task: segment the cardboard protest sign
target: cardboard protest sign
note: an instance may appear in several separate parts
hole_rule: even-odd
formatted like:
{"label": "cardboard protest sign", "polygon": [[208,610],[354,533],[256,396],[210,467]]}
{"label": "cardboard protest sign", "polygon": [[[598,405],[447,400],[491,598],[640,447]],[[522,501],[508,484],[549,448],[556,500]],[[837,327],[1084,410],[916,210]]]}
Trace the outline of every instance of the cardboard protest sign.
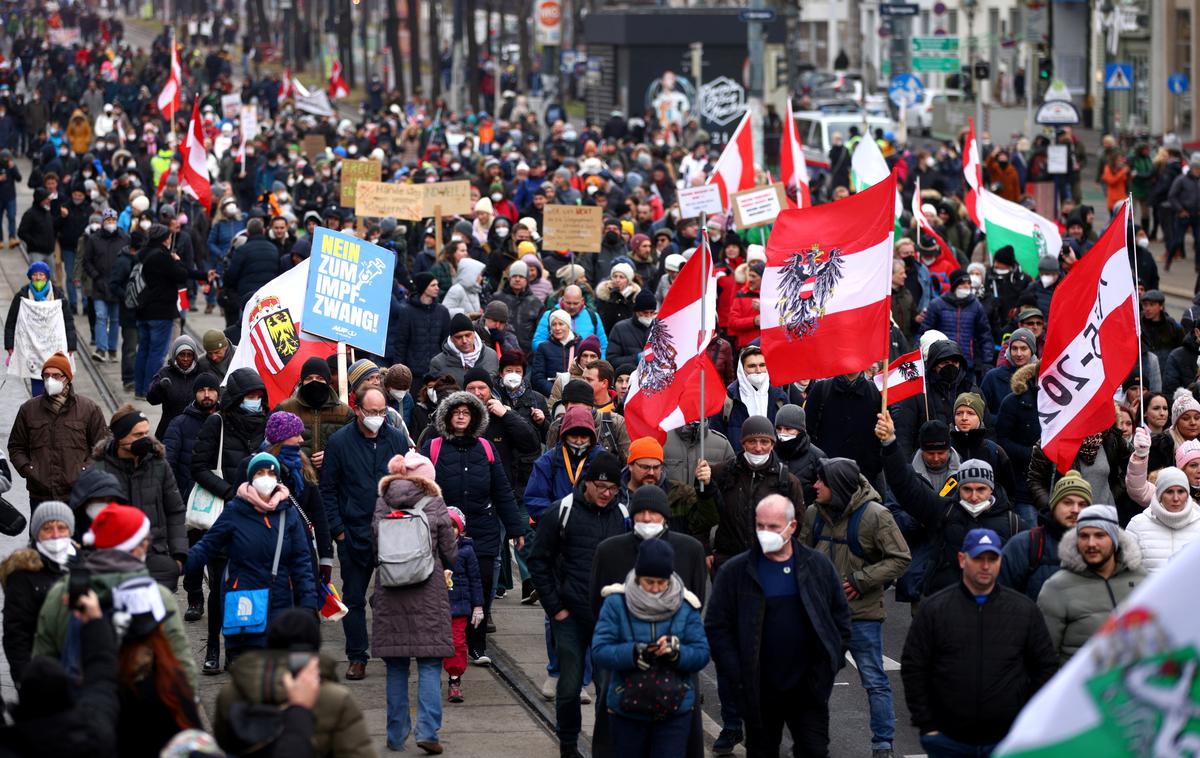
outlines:
{"label": "cardboard protest sign", "polygon": [[402,184],[360,180],[356,188],[356,217],[390,217],[406,220],[418,220],[423,217],[423,206],[425,198],[424,185]]}
{"label": "cardboard protest sign", "polygon": [[343,161],[341,169],[340,204],[345,207],[356,207],[355,189],[358,182],[363,180],[379,182],[381,178],[382,167],[380,161],[370,160],[357,160],[353,161]]}
{"label": "cardboard protest sign", "polygon": [[325,150],[327,145],[325,136],[322,134],[307,134],[304,138],[302,145],[302,151],[309,161],[314,160],[316,156]]}
{"label": "cardboard protest sign", "polygon": [[603,208],[592,206],[584,206],[551,204],[544,207],[543,216],[544,233],[543,250],[568,250],[576,252],[599,252],[601,246],[603,215]]}
{"label": "cardboard protest sign", "polygon": [[771,224],[783,209],[787,208],[785,192],[782,183],[741,191],[730,196],[736,228],[743,229],[753,228]]}
{"label": "cardboard protest sign", "polygon": [[471,202],[470,182],[465,180],[458,181],[429,183],[423,184],[425,195],[423,216],[427,217],[434,216],[439,209],[442,215],[462,215],[474,213],[474,209]]}

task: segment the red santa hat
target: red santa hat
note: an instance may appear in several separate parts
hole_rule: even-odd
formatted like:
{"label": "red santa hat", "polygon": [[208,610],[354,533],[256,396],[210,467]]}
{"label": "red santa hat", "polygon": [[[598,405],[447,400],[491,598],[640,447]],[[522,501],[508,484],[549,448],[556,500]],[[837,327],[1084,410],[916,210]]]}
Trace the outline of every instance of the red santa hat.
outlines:
{"label": "red santa hat", "polygon": [[129,552],[140,544],[149,535],[150,521],[139,508],[112,503],[107,506],[97,514],[90,529],[84,536],[84,544],[93,546],[99,549],[113,549]]}

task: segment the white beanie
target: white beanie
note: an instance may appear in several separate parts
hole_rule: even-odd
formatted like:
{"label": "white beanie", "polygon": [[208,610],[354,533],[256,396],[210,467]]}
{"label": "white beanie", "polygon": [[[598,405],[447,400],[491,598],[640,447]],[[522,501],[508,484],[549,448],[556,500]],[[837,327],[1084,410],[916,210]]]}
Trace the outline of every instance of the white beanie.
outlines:
{"label": "white beanie", "polygon": [[610,277],[612,273],[623,273],[630,282],[632,282],[634,278],[634,272],[632,266],[626,263],[619,263],[612,266],[610,273]]}
{"label": "white beanie", "polygon": [[489,197],[480,197],[480,200],[475,204],[474,209],[476,213],[483,212],[493,216],[494,212],[493,205]]}
{"label": "white beanie", "polygon": [[767,258],[764,246],[759,244],[751,244],[747,246],[746,261],[748,263],[756,261],[767,262]]}
{"label": "white beanie", "polygon": [[1173,466],[1168,466],[1159,470],[1155,483],[1155,493],[1156,499],[1161,500],[1163,494],[1169,487],[1178,486],[1190,493],[1190,484],[1186,476],[1182,470]]}

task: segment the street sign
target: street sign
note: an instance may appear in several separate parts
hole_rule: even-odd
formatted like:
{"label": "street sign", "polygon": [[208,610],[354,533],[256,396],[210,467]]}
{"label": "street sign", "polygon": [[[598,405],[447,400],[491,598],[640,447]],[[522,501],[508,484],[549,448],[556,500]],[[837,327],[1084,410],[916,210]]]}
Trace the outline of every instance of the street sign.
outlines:
{"label": "street sign", "polygon": [[1039,108],[1035,117],[1036,124],[1045,125],[1074,125],[1079,123],[1080,119],[1078,111],[1072,103],[1066,100],[1047,100]]}
{"label": "street sign", "polygon": [[959,71],[960,67],[960,59],[957,57],[913,57],[913,70],[917,72],[927,72],[954,73]]}
{"label": "street sign", "polygon": [[772,9],[742,9],[739,13],[739,19],[743,22],[752,22],[769,23],[774,21],[776,17],[776,11]]}
{"label": "street sign", "polygon": [[895,4],[880,4],[879,9],[880,15],[884,17],[893,16],[905,16],[903,17],[917,16],[919,12],[919,7],[917,4],[905,3],[897,3]]}
{"label": "street sign", "polygon": [[920,53],[957,53],[959,49],[959,41],[958,37],[936,36],[931,37],[913,37],[911,41],[914,55]]}
{"label": "street sign", "polygon": [[929,72],[952,73],[957,72],[960,66],[959,53],[959,38],[950,36],[924,36],[911,39],[912,48],[913,70],[920,72]]}
{"label": "street sign", "polygon": [[1105,71],[1105,89],[1111,91],[1127,91],[1132,90],[1132,81],[1133,77],[1132,64],[1126,63],[1112,63],[1106,64]]}
{"label": "street sign", "polygon": [[912,74],[897,74],[892,79],[888,90],[889,99],[898,107],[910,108],[920,101],[924,94],[924,87],[920,80]]}
{"label": "street sign", "polygon": [[1168,78],[1168,89],[1173,94],[1179,95],[1187,92],[1190,84],[1188,75],[1184,73],[1178,72],[1171,74]]}

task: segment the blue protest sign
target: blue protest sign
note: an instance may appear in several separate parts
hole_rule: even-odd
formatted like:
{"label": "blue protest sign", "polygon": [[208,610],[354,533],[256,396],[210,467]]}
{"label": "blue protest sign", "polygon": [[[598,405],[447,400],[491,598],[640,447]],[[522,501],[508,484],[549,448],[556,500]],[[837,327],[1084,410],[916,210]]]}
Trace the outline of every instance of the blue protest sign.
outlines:
{"label": "blue protest sign", "polygon": [[395,259],[395,253],[348,234],[319,227],[314,231],[309,268],[309,274],[302,325],[304,331],[332,340],[343,342],[376,355],[383,355],[385,350]]}

